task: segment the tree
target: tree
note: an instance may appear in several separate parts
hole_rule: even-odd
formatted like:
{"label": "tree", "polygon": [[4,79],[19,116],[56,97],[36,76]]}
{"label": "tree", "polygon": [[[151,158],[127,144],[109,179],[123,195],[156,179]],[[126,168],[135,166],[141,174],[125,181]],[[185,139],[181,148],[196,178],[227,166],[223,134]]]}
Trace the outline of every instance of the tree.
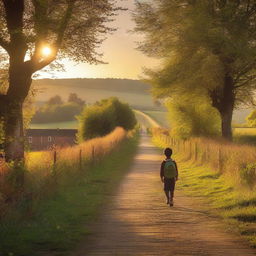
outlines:
{"label": "tree", "polygon": [[59,105],[63,104],[63,102],[62,98],[58,95],[52,97],[48,100],[47,104],[50,105]]}
{"label": "tree", "polygon": [[187,93],[194,93],[202,95],[209,99],[213,107],[217,109],[221,118],[222,136],[228,140],[232,140],[232,130],[231,126],[233,110],[241,104],[253,102],[253,92],[255,88],[256,74],[256,46],[255,42],[256,36],[256,1],[208,0],[157,0],[148,2],[138,2],[134,18],[137,24],[135,31],[145,35],[143,42],[139,45],[139,49],[147,55],[162,58],[164,63],[159,70],[148,70],[147,74],[153,86],[153,91],[157,97],[171,96],[175,97]]}
{"label": "tree", "polygon": [[96,104],[88,107],[85,107],[81,114],[77,116],[78,122],[79,120],[78,139],[81,143],[85,140],[91,139],[97,137],[101,137],[106,135],[112,131],[113,131],[116,125],[115,124],[115,115],[113,106],[108,104],[100,105]]}
{"label": "tree", "polygon": [[171,135],[177,137],[184,139],[194,136],[214,136],[219,135],[220,131],[220,127],[219,116],[216,109],[211,106],[207,100],[203,97],[188,97],[186,94],[185,96],[173,99],[166,102],[166,106],[168,110],[168,118],[170,123],[171,129]]}
{"label": "tree", "polygon": [[75,103],[82,106],[85,104],[85,101],[78,97],[76,93],[70,93],[69,95],[68,102]]}
{"label": "tree", "polygon": [[60,104],[56,104],[52,105],[46,104],[39,108],[35,113],[32,120],[33,123],[48,123],[63,122],[75,120],[75,116],[79,114],[82,110],[82,106],[72,102],[67,102],[69,103]]}
{"label": "tree", "polygon": [[65,57],[77,61],[84,61],[92,63],[98,63],[101,55],[96,52],[96,48],[102,42],[104,33],[112,31],[112,29],[106,26],[106,22],[110,21],[118,8],[115,7],[115,0],[90,0],[88,1],[80,0],[0,0],[0,45],[5,56],[8,56],[8,90],[0,95],[0,114],[4,121],[5,151],[7,161],[14,160],[21,160],[24,158],[23,117],[22,109],[23,103],[29,92],[31,87],[32,75],[37,71],[45,67],[57,58],[61,58]]}
{"label": "tree", "polygon": [[129,104],[119,101],[120,100],[116,97],[111,97],[110,99],[109,97],[109,102],[114,108],[115,116],[115,120],[116,126],[120,126],[124,128],[126,130],[132,130],[135,126],[137,123],[137,121],[134,113]]}

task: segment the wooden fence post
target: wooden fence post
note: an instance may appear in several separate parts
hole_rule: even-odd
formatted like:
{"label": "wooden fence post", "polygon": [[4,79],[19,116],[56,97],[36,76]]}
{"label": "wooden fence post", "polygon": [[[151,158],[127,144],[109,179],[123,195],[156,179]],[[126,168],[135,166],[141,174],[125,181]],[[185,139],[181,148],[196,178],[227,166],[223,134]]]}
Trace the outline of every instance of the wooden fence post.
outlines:
{"label": "wooden fence post", "polygon": [[221,174],[222,170],[222,152],[220,147],[219,146],[218,153],[218,163],[219,171]]}
{"label": "wooden fence post", "polygon": [[52,173],[54,177],[55,183],[56,181],[56,166],[57,158],[57,154],[56,150],[54,150],[53,155],[53,164]]}
{"label": "wooden fence post", "polygon": [[92,148],[92,153],[91,158],[92,156],[92,162],[94,162],[95,156],[95,150],[93,145]]}
{"label": "wooden fence post", "polygon": [[54,167],[55,167],[57,160],[57,153],[55,149],[54,151],[54,157],[53,155]]}
{"label": "wooden fence post", "polygon": [[197,142],[195,141],[194,145],[194,149],[195,153],[194,151],[195,156],[195,160],[196,162],[198,157],[197,146]]}
{"label": "wooden fence post", "polygon": [[80,149],[79,152],[79,167],[81,171],[82,168],[82,149]]}

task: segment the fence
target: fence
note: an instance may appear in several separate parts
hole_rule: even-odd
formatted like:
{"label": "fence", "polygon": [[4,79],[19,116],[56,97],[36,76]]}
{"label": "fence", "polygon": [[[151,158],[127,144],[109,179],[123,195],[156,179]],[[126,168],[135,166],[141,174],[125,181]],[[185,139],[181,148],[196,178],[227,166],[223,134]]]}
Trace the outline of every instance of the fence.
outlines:
{"label": "fence", "polygon": [[[56,189],[56,184],[68,181],[73,178],[79,180],[81,176],[81,172],[85,172],[94,164],[102,159],[105,155],[110,153],[114,149],[127,137],[127,132],[122,128],[118,127],[111,133],[107,136],[90,140],[76,146],[72,147],[56,149],[52,151],[36,152],[27,153],[25,159],[25,165],[15,169],[5,164],[5,171],[0,173],[0,209],[5,207],[6,202],[20,200],[21,197],[27,197],[31,200],[33,200],[37,197],[41,197],[45,196],[45,193],[50,193]],[[22,177],[22,182],[17,182],[19,177]]]}
{"label": "fence", "polygon": [[152,132],[154,140],[159,146],[164,147],[170,147],[174,149],[174,153],[180,154],[184,160],[188,160],[204,164],[211,166],[213,170],[221,174],[230,175],[235,182],[240,184],[245,182],[243,179],[246,175],[247,181],[254,179],[253,185],[256,185],[256,181],[254,178],[256,174],[256,169],[251,168],[255,168],[256,158],[256,149],[254,146],[244,145],[239,145],[223,141],[204,138],[194,138],[186,140],[183,140],[171,137],[164,132],[160,130],[153,130]]}

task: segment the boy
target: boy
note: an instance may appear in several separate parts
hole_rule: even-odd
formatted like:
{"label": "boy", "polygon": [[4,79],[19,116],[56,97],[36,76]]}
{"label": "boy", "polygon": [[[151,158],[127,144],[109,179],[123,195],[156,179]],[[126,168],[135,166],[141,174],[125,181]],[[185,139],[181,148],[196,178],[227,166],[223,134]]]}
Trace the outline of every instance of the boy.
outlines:
{"label": "boy", "polygon": [[175,183],[178,179],[178,170],[176,162],[171,159],[172,151],[172,149],[170,148],[166,148],[164,151],[164,153],[166,157],[166,159],[162,162],[160,172],[161,181],[164,183],[164,189],[166,196],[167,200],[167,204],[168,204],[171,206],[173,206],[173,199],[174,195]]}

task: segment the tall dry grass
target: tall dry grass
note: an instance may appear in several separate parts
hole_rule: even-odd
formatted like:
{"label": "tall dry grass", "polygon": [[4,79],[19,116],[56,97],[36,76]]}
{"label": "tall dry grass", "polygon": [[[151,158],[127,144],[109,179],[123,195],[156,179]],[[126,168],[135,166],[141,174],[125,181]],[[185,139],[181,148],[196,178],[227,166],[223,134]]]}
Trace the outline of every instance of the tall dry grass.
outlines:
{"label": "tall dry grass", "polygon": [[154,141],[159,145],[163,147],[171,146],[176,153],[181,155],[186,160],[192,160],[199,163],[208,165],[218,173],[224,175],[234,186],[243,186],[250,189],[256,188],[256,149],[254,146],[244,145],[239,145],[221,140],[216,140],[205,138],[193,138],[186,140],[181,140],[170,137],[168,131],[164,129],[154,128],[152,131]]}
{"label": "tall dry grass", "polygon": [[[25,159],[25,166],[16,167],[15,169],[10,165],[5,165],[1,162],[0,179],[0,217],[5,215],[12,207],[16,207],[17,203],[24,204],[24,210],[29,212],[36,208],[36,203],[41,199],[53,194],[61,185],[69,183],[72,180],[79,180],[81,173],[89,171],[91,165],[95,164],[117,147],[129,134],[122,127],[117,127],[115,130],[106,136],[89,140],[83,143],[73,147],[61,148],[50,151],[27,153]],[[19,177],[23,177],[21,182],[19,182]]]}

